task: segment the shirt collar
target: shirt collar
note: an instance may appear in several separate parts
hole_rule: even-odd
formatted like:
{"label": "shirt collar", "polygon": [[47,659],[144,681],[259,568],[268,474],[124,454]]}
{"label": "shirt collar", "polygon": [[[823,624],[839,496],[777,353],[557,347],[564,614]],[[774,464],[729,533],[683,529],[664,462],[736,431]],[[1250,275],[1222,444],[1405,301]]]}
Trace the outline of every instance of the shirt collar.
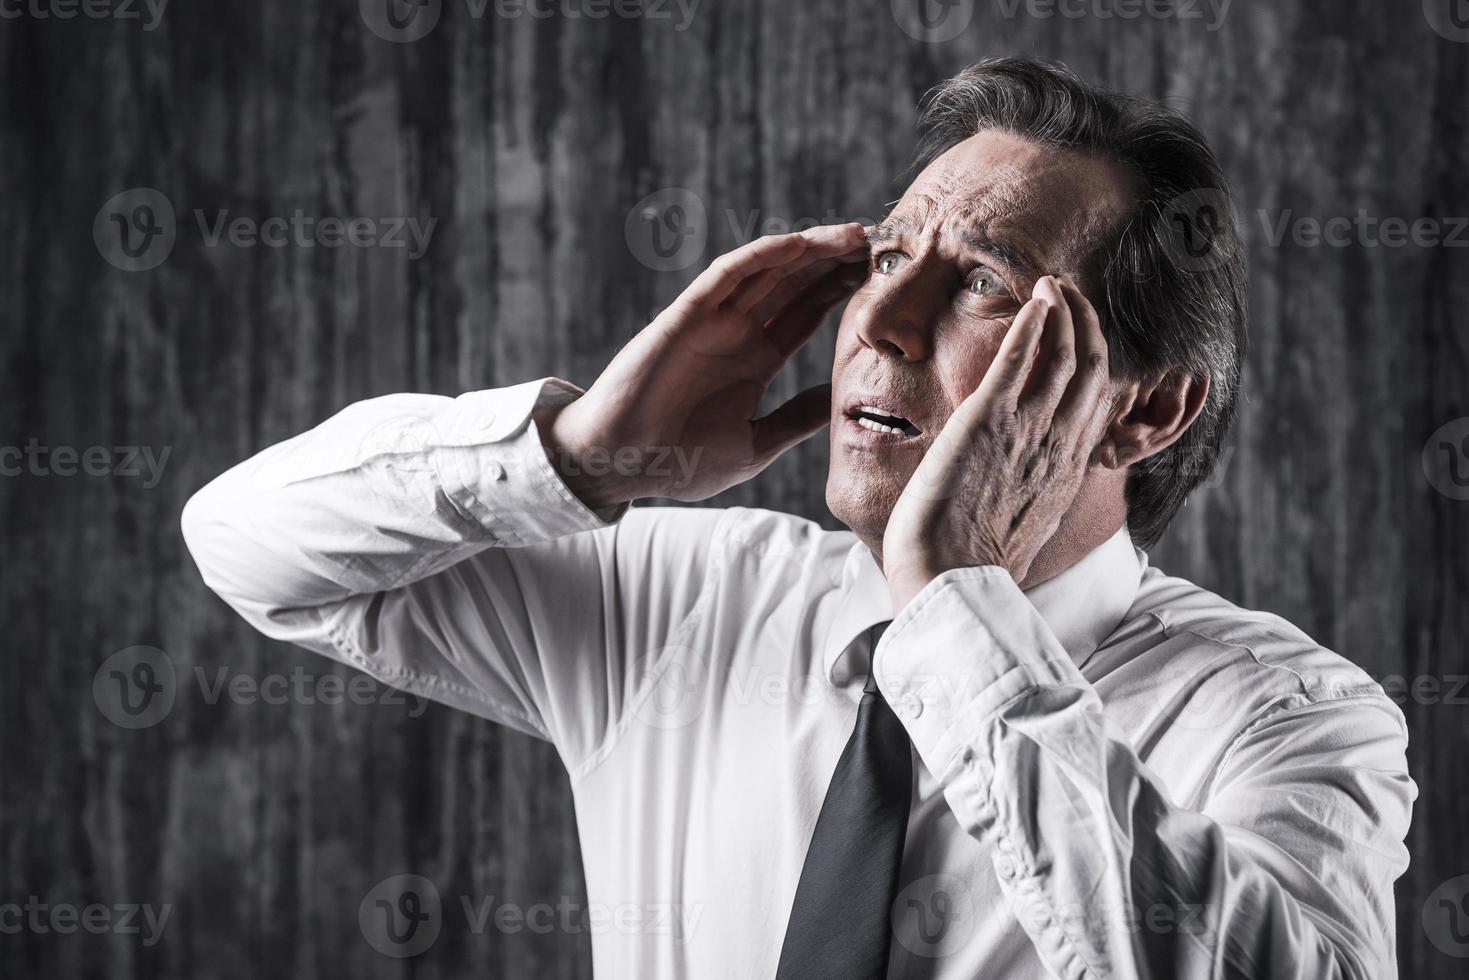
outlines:
{"label": "shirt collar", "polygon": [[[1079,667],[1119,625],[1135,600],[1146,555],[1136,549],[1125,526],[1067,570],[1024,593]],[[854,658],[844,657],[858,637],[873,626],[895,616],[886,583],[869,550],[859,542],[850,549],[842,572],[842,595],[824,645],[824,664],[830,683],[840,686],[849,682],[857,670],[865,671],[867,666],[848,663]]]}

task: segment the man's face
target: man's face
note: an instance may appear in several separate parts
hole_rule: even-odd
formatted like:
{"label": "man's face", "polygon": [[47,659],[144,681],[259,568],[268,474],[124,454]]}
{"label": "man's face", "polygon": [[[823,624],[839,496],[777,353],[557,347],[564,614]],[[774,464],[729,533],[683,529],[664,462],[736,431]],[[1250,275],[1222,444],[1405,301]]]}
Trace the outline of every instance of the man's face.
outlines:
{"label": "man's face", "polygon": [[1132,202],[1133,180],[1120,165],[1072,152],[1048,148],[1000,131],[986,130],[960,143],[932,163],[914,181],[885,221],[871,234],[871,275],[850,300],[840,325],[833,370],[833,408],[827,502],[833,514],[859,534],[880,538],[893,506],[923,456],[957,405],[979,385],[1012,321],[1042,276],[1069,274],[1096,303],[1088,267],[1098,241],[1124,217]]}

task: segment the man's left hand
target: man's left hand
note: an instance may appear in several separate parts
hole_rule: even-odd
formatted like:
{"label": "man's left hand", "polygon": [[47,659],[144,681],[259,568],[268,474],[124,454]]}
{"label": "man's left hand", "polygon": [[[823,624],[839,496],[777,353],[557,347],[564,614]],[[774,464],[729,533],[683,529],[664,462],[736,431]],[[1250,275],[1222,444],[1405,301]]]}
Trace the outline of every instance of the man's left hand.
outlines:
{"label": "man's left hand", "polygon": [[994,565],[1005,568],[1017,583],[1023,582],[1039,549],[1053,535],[1074,500],[1110,416],[1107,349],[1095,309],[1075,285],[1050,275],[1037,282],[1032,297],[1015,317],[980,385],[957,407],[921,461],[893,509],[884,536],[882,563],[896,610],[900,610],[934,578],[952,568]]}

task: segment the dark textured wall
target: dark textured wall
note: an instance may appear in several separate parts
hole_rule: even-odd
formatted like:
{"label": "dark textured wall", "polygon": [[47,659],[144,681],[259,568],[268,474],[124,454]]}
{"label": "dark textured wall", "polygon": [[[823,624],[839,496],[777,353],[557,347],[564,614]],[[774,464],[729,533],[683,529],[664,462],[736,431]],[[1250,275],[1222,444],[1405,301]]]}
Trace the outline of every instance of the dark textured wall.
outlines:
{"label": "dark textured wall", "polygon": [[[1469,214],[1469,36],[1461,0],[1322,0],[1189,5],[1172,17],[1107,18],[1111,0],[1070,0],[1071,17],[1016,0],[955,0],[924,41],[911,3],[809,0],[645,6],[646,17],[592,19],[597,0],[565,0],[545,19],[467,0],[425,0],[410,30],[442,17],[421,40],[387,40],[386,0],[173,4],[158,19],[142,4],[64,19],[64,0],[5,0],[0,19],[0,443],[16,449],[0,482],[0,623],[0,902],[172,906],[159,942],[116,928],[59,933],[52,918],[0,936],[0,973],[7,977],[588,976],[585,933],[470,926],[458,899],[518,906],[584,902],[566,781],[549,747],[441,708],[396,702],[376,687],[335,705],[321,678],[349,673],[254,635],[202,586],[176,531],[186,496],[226,466],[362,397],[406,389],[451,393],[555,374],[583,383],[710,258],[768,225],[879,216],[901,187],[918,96],[933,82],[982,55],[1016,53],[1063,59],[1085,75],[1140,94],[1178,99],[1212,137],[1238,190],[1252,266],[1254,331],[1241,418],[1222,474],[1192,502],[1153,560],[1242,602],[1281,612],[1379,677],[1401,676],[1420,796],[1398,903],[1403,976],[1455,978],[1465,970],[1469,851],[1461,786],[1469,744],[1469,547],[1469,394],[1469,233],[1451,219]],[[446,904],[440,939],[415,961],[380,956],[358,930],[358,905],[376,882],[403,872],[430,877]],[[217,219],[289,217],[435,220],[427,249],[209,241]],[[108,657],[140,644],[163,650],[175,701],[159,719],[118,715]],[[822,505],[823,439],[727,497],[830,519]],[[1298,218],[1357,217],[1433,220],[1446,242],[1392,246],[1363,223],[1340,248],[1292,235]],[[641,209],[679,203],[695,238],[665,264],[650,251]],[[223,676],[248,685],[305,672],[284,704],[210,694]],[[830,333],[802,353],[778,394],[824,376]],[[122,253],[112,214],[163,230],[138,257]]]}

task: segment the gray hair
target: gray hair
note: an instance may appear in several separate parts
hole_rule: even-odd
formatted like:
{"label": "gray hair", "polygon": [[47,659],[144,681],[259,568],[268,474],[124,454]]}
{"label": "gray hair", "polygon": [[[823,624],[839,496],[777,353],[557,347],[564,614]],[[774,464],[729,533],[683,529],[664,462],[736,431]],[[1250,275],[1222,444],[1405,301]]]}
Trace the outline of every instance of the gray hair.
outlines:
{"label": "gray hair", "polygon": [[1113,376],[1137,380],[1158,379],[1175,370],[1208,375],[1211,385],[1198,418],[1172,446],[1131,466],[1127,484],[1128,526],[1142,546],[1155,544],[1192,490],[1210,475],[1234,416],[1246,339],[1248,308],[1244,253],[1224,174],[1203,136],[1187,119],[1160,103],[1133,98],[1088,84],[1064,66],[1007,58],[981,61],[933,89],[925,99],[915,173],[957,144],[985,128],[1006,131],[1038,143],[1095,154],[1124,165],[1138,177],[1143,188],[1131,213],[1101,244],[1093,263]]}

